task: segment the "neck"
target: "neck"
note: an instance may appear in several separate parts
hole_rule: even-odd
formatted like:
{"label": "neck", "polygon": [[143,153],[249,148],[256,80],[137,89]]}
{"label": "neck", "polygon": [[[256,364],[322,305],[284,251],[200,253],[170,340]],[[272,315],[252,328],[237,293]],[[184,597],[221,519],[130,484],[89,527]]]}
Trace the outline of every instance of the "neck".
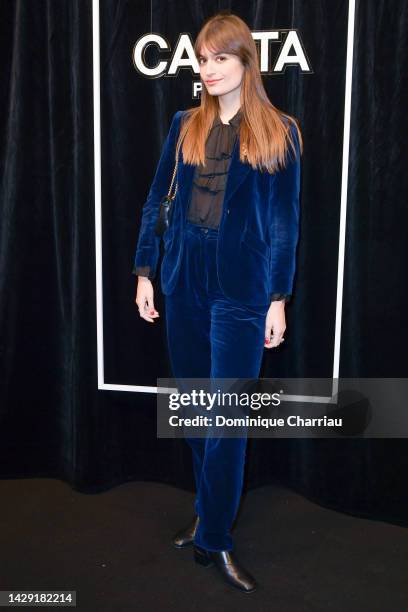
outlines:
{"label": "neck", "polygon": [[231,91],[226,94],[218,96],[219,108],[219,114],[222,121],[226,123],[236,114],[241,106],[240,94],[241,92],[241,85],[234,90]]}

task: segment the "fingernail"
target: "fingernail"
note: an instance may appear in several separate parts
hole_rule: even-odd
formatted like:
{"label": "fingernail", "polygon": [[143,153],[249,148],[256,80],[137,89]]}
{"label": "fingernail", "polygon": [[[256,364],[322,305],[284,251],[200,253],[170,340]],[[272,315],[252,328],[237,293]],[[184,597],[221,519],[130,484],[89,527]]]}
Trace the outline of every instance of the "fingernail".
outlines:
{"label": "fingernail", "polygon": [[265,340],[266,345],[267,344],[271,343],[270,342],[270,341],[267,337]]}
{"label": "fingernail", "polygon": [[156,312],[153,310],[149,312],[151,313],[150,314],[152,315]]}

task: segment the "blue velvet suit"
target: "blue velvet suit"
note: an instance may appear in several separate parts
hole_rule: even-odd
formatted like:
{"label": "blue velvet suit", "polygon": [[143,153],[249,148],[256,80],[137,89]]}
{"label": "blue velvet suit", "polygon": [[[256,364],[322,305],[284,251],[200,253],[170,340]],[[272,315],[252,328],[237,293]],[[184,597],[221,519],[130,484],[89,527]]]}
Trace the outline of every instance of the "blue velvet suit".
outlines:
{"label": "blue velvet suit", "polygon": [[[300,158],[296,130],[292,128],[297,150],[296,160],[291,159],[285,169],[273,175],[254,170],[247,164],[239,161],[239,138],[234,147],[224,199],[224,209],[219,230],[220,237],[217,260],[219,281],[224,293],[245,305],[268,310],[272,292],[291,294],[295,268],[295,255],[298,236],[299,212]],[[154,234],[160,200],[168,191],[174,165],[176,140],[179,132],[182,110],[174,115],[151,188],[144,207],[135,262],[135,266],[150,266],[154,271],[158,264],[160,238]],[[184,243],[184,231],[194,170],[194,166],[184,164],[180,153],[177,176],[178,190],[173,206],[172,222],[164,237],[165,253],[161,268],[161,286],[164,294],[170,294],[175,286],[180,268]]]}
{"label": "blue velvet suit", "polygon": [[[297,156],[289,150],[289,160],[285,168],[273,175],[255,170],[239,160],[239,136],[233,150],[224,197],[222,218],[218,229],[207,229],[191,223],[186,219],[195,167],[183,163],[181,150],[177,174],[178,192],[174,201],[170,227],[163,236],[165,252],[161,266],[161,286],[165,299],[167,340],[173,375],[176,379],[197,378],[258,378],[264,350],[265,320],[272,293],[292,294],[299,226],[300,155],[296,130],[292,127]],[[186,438],[192,450],[194,472],[197,491],[195,507],[200,519],[194,542],[209,550],[230,550],[234,547],[230,531],[238,509],[242,488],[247,438],[212,437]],[[158,265],[160,240],[154,233],[161,198],[167,193],[174,166],[176,141],[179,133],[182,111],[178,111],[174,116],[144,208],[134,263],[138,267],[149,266],[154,273]]]}

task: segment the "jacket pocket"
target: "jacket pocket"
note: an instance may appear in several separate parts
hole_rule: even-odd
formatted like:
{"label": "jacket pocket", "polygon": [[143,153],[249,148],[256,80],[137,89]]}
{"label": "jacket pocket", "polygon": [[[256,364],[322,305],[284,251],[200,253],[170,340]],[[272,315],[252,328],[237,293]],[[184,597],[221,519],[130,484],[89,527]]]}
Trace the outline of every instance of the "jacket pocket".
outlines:
{"label": "jacket pocket", "polygon": [[247,228],[242,235],[241,240],[246,246],[265,258],[269,261],[270,255],[270,247],[264,240],[257,236],[257,235]]}

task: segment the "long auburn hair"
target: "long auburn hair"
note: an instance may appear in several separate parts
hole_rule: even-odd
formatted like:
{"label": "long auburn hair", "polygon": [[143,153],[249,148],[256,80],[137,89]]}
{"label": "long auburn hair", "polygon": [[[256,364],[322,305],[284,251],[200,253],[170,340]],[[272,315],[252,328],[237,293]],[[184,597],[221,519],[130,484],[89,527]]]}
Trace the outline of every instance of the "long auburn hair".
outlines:
{"label": "long auburn hair", "polygon": [[[289,142],[295,156],[296,152],[291,133],[290,124],[296,126],[301,153],[303,149],[303,140],[296,119],[280,110],[271,103],[265,90],[259,68],[258,52],[250,30],[245,22],[236,15],[221,12],[209,18],[204,24],[195,41],[194,50],[198,58],[204,45],[215,54],[228,53],[238,56],[245,68],[241,85],[241,108],[242,114],[239,131],[240,147],[240,161],[249,163],[253,169],[273,173],[286,165],[286,159]],[[205,165],[205,144],[214,120],[220,111],[218,97],[209,95],[203,82],[200,106],[188,108],[184,113],[177,145],[182,147],[183,160],[185,164]],[[282,118],[287,117],[287,126]]]}

